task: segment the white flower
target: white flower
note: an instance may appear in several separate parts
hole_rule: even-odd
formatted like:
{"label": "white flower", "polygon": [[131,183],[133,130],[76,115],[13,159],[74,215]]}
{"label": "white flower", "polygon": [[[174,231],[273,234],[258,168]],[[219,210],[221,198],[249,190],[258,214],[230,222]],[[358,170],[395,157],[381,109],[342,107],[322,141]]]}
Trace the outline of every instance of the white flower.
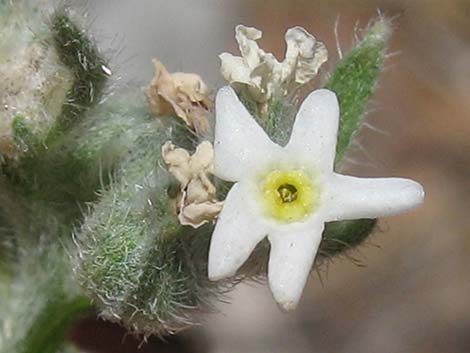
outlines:
{"label": "white flower", "polygon": [[337,174],[333,171],[339,118],[339,108],[336,96],[333,92],[323,89],[314,91],[305,99],[297,115],[289,143],[284,148],[272,142],[263,130],[249,114],[230,87],[225,87],[218,91],[216,103],[215,160],[215,175],[225,180],[236,182],[228,194],[211,240],[208,269],[210,280],[217,280],[234,275],[260,241],[267,236],[271,246],[268,268],[269,285],[275,299],[283,309],[288,310],[295,308],[300,298],[322,237],[325,222],[343,220],[380,217],[399,213],[414,208],[422,203],[424,195],[421,185],[411,180],[399,178],[361,178]]}
{"label": "white flower", "polygon": [[320,67],[327,59],[327,50],[323,44],[301,27],[296,27],[288,29],[285,35],[287,47],[285,60],[280,62],[270,53],[265,52],[259,48],[256,40],[261,38],[262,32],[255,28],[238,25],[236,29],[236,37],[242,57],[236,56],[229,53],[220,54],[221,64],[221,72],[224,78],[230,83],[239,83],[247,85],[254,100],[263,104],[275,95],[282,96],[286,95],[297,87],[306,83],[315,77]]}

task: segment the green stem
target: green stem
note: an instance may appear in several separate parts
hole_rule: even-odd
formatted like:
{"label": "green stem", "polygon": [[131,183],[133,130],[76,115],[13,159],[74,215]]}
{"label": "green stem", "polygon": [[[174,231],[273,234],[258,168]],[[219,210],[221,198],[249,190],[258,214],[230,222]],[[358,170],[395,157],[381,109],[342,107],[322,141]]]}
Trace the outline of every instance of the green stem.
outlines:
{"label": "green stem", "polygon": [[66,334],[71,325],[78,317],[91,309],[91,303],[89,299],[81,296],[73,298],[66,298],[62,295],[58,293],[57,297],[51,297],[44,307],[41,310],[34,323],[25,336],[21,348],[17,353],[55,353],[61,348],[64,343]]}

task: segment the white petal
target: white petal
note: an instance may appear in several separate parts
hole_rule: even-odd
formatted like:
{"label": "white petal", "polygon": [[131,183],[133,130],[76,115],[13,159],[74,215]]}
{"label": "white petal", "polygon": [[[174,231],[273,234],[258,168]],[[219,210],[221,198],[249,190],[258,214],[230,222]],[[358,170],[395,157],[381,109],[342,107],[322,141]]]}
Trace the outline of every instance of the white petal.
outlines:
{"label": "white petal", "polygon": [[418,183],[409,179],[397,178],[361,178],[334,174],[328,186],[324,200],[325,213],[328,221],[379,217],[397,214],[414,208],[418,206],[423,202],[424,196],[424,192],[422,186]]}
{"label": "white petal", "polygon": [[293,230],[293,233],[279,232],[270,234],[269,239],[271,246],[271,250],[269,259],[268,276],[270,288],[275,299],[282,309],[287,311],[295,309],[299,301],[301,296],[313,264],[314,259],[318,249],[324,227],[324,223],[317,220],[315,222],[311,222],[311,226],[297,231]]}
{"label": "white petal", "polygon": [[250,211],[250,202],[246,193],[240,183],[236,183],[229,192],[225,201],[224,206],[217,222],[212,236],[209,253],[208,268],[208,275],[210,280],[217,280],[233,276],[241,265],[245,262],[259,241],[261,241],[266,235],[268,230],[266,225],[254,213]]}
{"label": "white petal", "polygon": [[231,87],[227,86],[218,91],[216,102],[216,118],[214,151],[215,155],[214,162],[214,166],[215,174],[222,179],[230,181],[237,181],[249,171],[258,166],[260,162],[272,155],[279,152],[282,148],[272,142],[263,130],[251,116],[244,106],[239,100],[236,94]]}
{"label": "white petal", "polygon": [[332,170],[335,156],[339,117],[339,107],[337,98],[334,92],[324,89],[320,89],[314,91],[305,99],[300,108],[296,118],[290,140],[286,148],[288,152],[300,157],[306,162],[312,162],[322,170]]}

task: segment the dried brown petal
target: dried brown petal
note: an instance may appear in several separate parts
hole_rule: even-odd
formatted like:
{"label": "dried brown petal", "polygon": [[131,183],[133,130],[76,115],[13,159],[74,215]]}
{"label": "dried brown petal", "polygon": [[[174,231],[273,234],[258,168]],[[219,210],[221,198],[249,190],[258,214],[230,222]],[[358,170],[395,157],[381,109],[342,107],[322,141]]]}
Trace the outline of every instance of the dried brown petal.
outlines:
{"label": "dried brown petal", "polygon": [[171,115],[176,115],[182,119],[190,128],[199,133],[204,133],[208,131],[210,126],[208,119],[209,111],[213,104],[209,97],[211,92],[200,76],[195,74],[177,72],[177,73],[170,74],[162,63],[154,58],[155,73],[154,77],[145,91],[149,106],[149,110],[154,116]]}
{"label": "dried brown petal", "polygon": [[216,189],[209,177],[213,170],[213,160],[214,156],[213,147],[211,143],[207,141],[202,142],[196,149],[192,156],[184,148],[178,148],[169,141],[162,146],[162,156],[170,173],[177,179],[180,184],[180,191],[177,197],[177,214],[181,224],[185,225],[189,225],[196,228],[207,222],[214,221],[221,209],[223,202],[218,201],[216,197]]}

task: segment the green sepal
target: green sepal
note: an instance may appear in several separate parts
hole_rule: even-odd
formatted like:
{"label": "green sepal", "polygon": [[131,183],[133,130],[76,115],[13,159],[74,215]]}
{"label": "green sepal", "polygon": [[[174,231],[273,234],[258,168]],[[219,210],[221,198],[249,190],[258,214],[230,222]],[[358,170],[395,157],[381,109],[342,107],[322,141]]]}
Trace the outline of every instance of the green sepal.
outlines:
{"label": "green sepal", "polygon": [[360,127],[366,111],[367,105],[372,94],[383,65],[384,60],[386,53],[386,45],[391,33],[391,25],[390,20],[381,17],[372,23],[363,37],[351,51],[339,62],[324,87],[331,90],[337,94],[339,101],[341,115],[340,120],[336,156],[336,167],[340,164],[344,155],[347,151],[355,135]]}
{"label": "green sepal", "polygon": [[319,250],[319,255],[326,257],[331,257],[345,252],[361,244],[372,232],[375,228],[377,223],[377,219],[358,219],[360,220],[340,221],[327,223],[323,234],[323,238]]}

